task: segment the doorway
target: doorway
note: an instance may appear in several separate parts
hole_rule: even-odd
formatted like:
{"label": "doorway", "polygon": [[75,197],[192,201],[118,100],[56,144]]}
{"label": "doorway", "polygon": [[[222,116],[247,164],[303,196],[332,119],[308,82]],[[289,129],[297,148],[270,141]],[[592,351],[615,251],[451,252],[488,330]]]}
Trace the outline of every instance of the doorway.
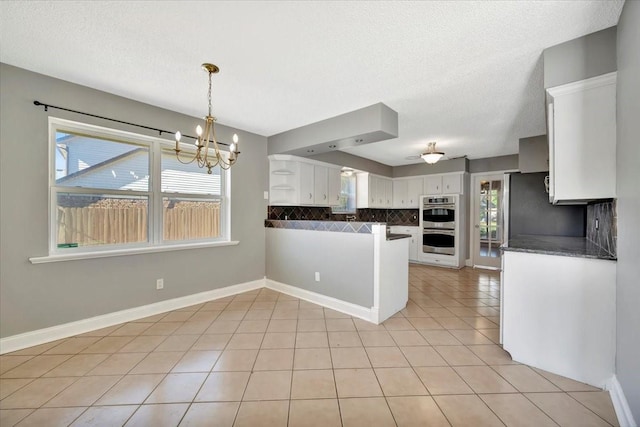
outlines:
{"label": "doorway", "polygon": [[472,193],[473,201],[472,217],[473,221],[472,237],[473,245],[472,250],[474,267],[499,269],[501,265],[501,256],[500,247],[503,242],[504,233],[503,200],[504,194],[503,173],[477,175],[473,177],[473,189]]}

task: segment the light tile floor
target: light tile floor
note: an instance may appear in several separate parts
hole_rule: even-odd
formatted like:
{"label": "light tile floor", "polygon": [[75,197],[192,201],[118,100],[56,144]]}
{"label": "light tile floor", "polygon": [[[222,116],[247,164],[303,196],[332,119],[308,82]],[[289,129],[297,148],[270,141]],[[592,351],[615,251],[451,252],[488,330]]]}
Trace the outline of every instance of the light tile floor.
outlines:
{"label": "light tile floor", "polygon": [[499,329],[499,274],[465,268],[459,271],[413,265],[410,269],[410,302],[405,310],[378,326],[265,288],[18,351],[0,357],[0,426],[24,426],[213,426],[557,426],[601,426],[618,425],[608,392],[517,363],[497,344]]}

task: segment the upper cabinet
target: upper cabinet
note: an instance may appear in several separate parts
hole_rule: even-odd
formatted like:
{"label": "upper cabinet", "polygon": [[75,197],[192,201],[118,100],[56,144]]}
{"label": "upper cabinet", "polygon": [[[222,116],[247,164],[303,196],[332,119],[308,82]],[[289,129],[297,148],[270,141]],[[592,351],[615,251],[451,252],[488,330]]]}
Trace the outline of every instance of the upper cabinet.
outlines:
{"label": "upper cabinet", "polygon": [[329,205],[333,206],[338,205],[340,201],[341,187],[341,170],[336,168],[328,168],[328,193]]}
{"label": "upper cabinet", "polygon": [[367,173],[358,173],[356,176],[356,208],[391,208],[393,204],[393,181],[392,179]]}
{"label": "upper cabinet", "polygon": [[431,175],[424,176],[424,191],[425,195],[454,194],[463,194],[463,173],[452,173],[454,174]]}
{"label": "upper cabinet", "polygon": [[408,178],[410,179],[403,178],[393,179],[393,208],[398,209],[419,208],[419,198],[423,193],[423,177],[415,178]]}
{"label": "upper cabinet", "polygon": [[616,72],[547,89],[550,101],[548,108],[549,148],[549,199],[552,204],[579,204],[598,199],[614,198],[616,185]]}
{"label": "upper cabinet", "polygon": [[294,206],[298,205],[313,206],[329,206],[338,204],[340,191],[340,167],[313,161],[288,155],[273,155],[268,157],[270,161],[269,194],[269,205]]}

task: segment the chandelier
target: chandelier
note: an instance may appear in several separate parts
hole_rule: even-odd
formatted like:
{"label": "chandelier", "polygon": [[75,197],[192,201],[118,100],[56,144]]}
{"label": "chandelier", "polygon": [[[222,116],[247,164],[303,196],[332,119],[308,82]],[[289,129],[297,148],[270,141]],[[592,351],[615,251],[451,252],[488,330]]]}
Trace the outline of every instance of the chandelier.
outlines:
{"label": "chandelier", "polygon": [[222,169],[227,170],[236,162],[240,152],[238,149],[238,138],[237,134],[233,134],[233,141],[229,146],[229,151],[228,158],[225,158],[220,151],[219,145],[227,145],[217,141],[215,134],[214,122],[217,120],[212,114],[212,75],[219,72],[219,68],[215,64],[205,63],[201,66],[208,74],[208,114],[204,117],[205,123],[204,132],[200,125],[197,126],[196,131],[197,137],[195,143],[196,151],[193,157],[179,154],[183,151],[179,147],[182,135],[179,131],[175,133],[175,138],[176,144],[175,149],[177,160],[184,164],[189,164],[195,162],[201,168],[206,167],[209,175],[213,168],[219,165]]}
{"label": "chandelier", "polygon": [[420,156],[426,163],[430,164],[434,164],[443,157],[445,153],[443,152],[436,151],[436,142],[429,142],[428,144],[427,151]]}

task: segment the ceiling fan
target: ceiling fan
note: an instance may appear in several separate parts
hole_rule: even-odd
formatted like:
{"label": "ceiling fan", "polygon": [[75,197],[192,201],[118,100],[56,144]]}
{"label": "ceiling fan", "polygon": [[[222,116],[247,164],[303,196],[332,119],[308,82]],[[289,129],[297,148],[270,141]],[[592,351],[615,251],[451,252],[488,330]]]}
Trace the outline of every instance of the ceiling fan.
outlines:
{"label": "ceiling fan", "polygon": [[446,160],[451,160],[460,158],[464,158],[467,156],[465,155],[454,157],[446,157],[444,152],[437,151],[435,146],[437,142],[429,142],[428,144],[427,151],[419,155],[412,155],[405,158],[407,160],[412,160],[423,159],[426,163],[430,164],[434,164],[441,159]]}

